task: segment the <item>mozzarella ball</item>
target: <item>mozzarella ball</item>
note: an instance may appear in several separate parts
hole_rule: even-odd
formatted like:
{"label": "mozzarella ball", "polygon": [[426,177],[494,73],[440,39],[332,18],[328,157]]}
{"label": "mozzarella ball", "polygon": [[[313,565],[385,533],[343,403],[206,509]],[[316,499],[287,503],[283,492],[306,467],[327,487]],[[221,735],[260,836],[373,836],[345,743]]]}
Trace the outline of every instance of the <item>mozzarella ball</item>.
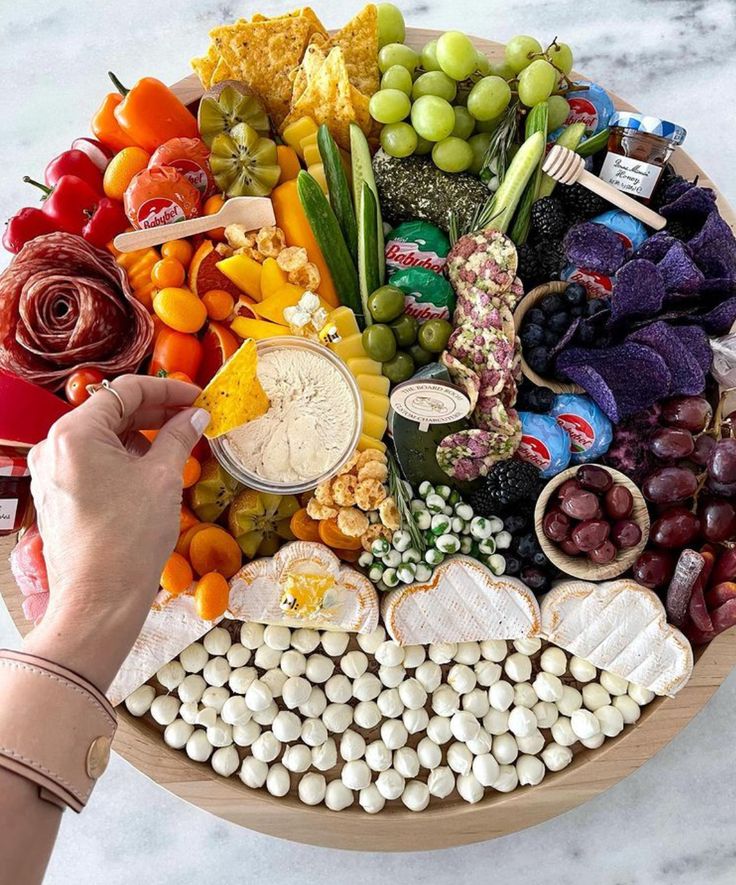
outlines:
{"label": "mozzarella ball", "polygon": [[254,757],[266,763],[271,762],[279,756],[282,747],[281,743],[271,731],[265,731],[255,740],[251,748],[251,752]]}
{"label": "mozzarella ball", "polygon": [[264,710],[253,712],[252,719],[260,725],[271,725],[277,716],[279,709],[274,700]]}
{"label": "mozzarella ball", "polygon": [[426,731],[429,721],[429,716],[425,708],[421,708],[415,710],[409,709],[405,709],[402,715],[402,720],[409,734],[415,734]]}
{"label": "mozzarella ball", "polygon": [[298,709],[302,716],[309,718],[319,718],[323,713],[327,706],[327,699],[325,693],[318,686],[314,686],[311,690],[309,696],[305,702],[299,705]]}
{"label": "mozzarella ball", "polygon": [[525,682],[529,681],[532,670],[531,659],[526,655],[519,652],[515,652],[507,657],[504,663],[504,670],[509,679],[515,682]]}
{"label": "mozzarella ball", "polygon": [[577,656],[573,656],[569,662],[569,670],[573,678],[577,681],[582,683],[589,682],[596,678],[597,672],[595,666],[586,660]]}
{"label": "mozzarella ball", "polygon": [[531,735],[516,738],[518,749],[525,754],[535,755],[541,751],[545,744],[545,739],[542,733],[537,729]]}
{"label": "mozzarella ball", "polygon": [[385,799],[382,797],[375,784],[370,784],[369,786],[360,790],[358,800],[361,807],[366,813],[373,814],[379,813],[385,807]]}
{"label": "mozzarella ball", "polygon": [[383,626],[379,626],[374,630],[368,634],[359,633],[357,636],[357,641],[360,647],[366,654],[375,655],[376,649],[386,640],[386,634]]}
{"label": "mozzarella ball", "polygon": [[180,708],[179,715],[187,724],[195,725],[198,714],[198,704],[195,702],[190,702],[188,703],[183,703]]}
{"label": "mozzarella ball", "polygon": [[180,662],[184,670],[188,673],[198,673],[202,670],[209,660],[209,656],[203,645],[199,642],[195,642],[186,647],[179,655]]}
{"label": "mozzarella ball", "polygon": [[291,784],[289,772],[284,765],[280,763],[276,763],[269,768],[268,774],[266,780],[266,787],[268,792],[275,797],[283,797],[289,792]]}
{"label": "mozzarella ball", "polygon": [[509,715],[508,711],[502,711],[491,708],[487,714],[483,718],[483,726],[488,733],[494,736],[505,734],[508,730],[508,719]]}
{"label": "mozzarella ball", "polygon": [[303,742],[309,746],[314,747],[322,745],[327,740],[328,736],[327,729],[324,724],[320,719],[309,718],[303,721],[301,732],[301,738]]}
{"label": "mozzarella ball", "polygon": [[394,768],[390,768],[380,772],[376,780],[376,786],[380,794],[387,800],[394,800],[400,797],[404,790],[405,784],[405,779]]}
{"label": "mozzarella ball", "polygon": [[440,746],[427,737],[423,737],[419,742],[416,749],[416,754],[418,759],[419,765],[423,768],[430,770],[438,767],[442,760],[442,752]]}
{"label": "mozzarella ball", "polygon": [[602,687],[608,691],[611,696],[622,696],[627,694],[629,684],[627,680],[619,676],[608,671],[602,671],[599,680]]}
{"label": "mozzarella ball", "polygon": [[231,645],[226,654],[227,662],[235,669],[243,667],[248,663],[251,657],[251,650],[247,648],[238,642]]}
{"label": "mozzarella ball", "polygon": [[326,791],[326,782],[323,775],[313,772],[309,772],[300,779],[298,786],[298,794],[299,798],[304,804],[312,806],[320,804],[324,799]]}
{"label": "mozzarella ball", "polygon": [[580,709],[574,712],[570,718],[570,725],[575,735],[580,739],[587,739],[593,737],[601,732],[600,723],[592,711]]}
{"label": "mozzarella ball", "polygon": [[341,631],[324,631],[321,636],[321,643],[324,651],[328,656],[337,657],[343,655],[349,643],[349,635]]}
{"label": "mozzarella ball", "polygon": [[480,643],[480,649],[482,657],[486,660],[497,663],[502,662],[506,657],[508,651],[507,642],[504,640],[485,640]]}
{"label": "mozzarella ball", "polygon": [[615,706],[607,705],[598,708],[594,713],[599,722],[601,731],[605,737],[615,737],[624,729],[624,719],[622,714]]}
{"label": "mozzarella ball", "polygon": [[263,638],[264,643],[272,649],[283,651],[290,647],[291,639],[291,631],[288,626],[278,625],[269,625],[265,627]]}
{"label": "mozzarella ball", "polygon": [[232,644],[232,639],[228,630],[221,627],[215,627],[203,637],[203,643],[204,647],[211,656],[219,656],[226,655]]}
{"label": "mozzarella ball", "polygon": [[166,726],[163,737],[166,744],[175,749],[183,749],[194,730],[194,725],[186,722],[182,719],[177,719]]}
{"label": "mozzarella ball", "polygon": [[574,687],[565,685],[563,689],[562,697],[555,703],[561,715],[569,717],[576,710],[581,709],[583,702],[583,697],[580,691]]}
{"label": "mozzarella ball", "polygon": [[337,760],[337,748],[334,740],[330,738],[321,744],[312,748],[312,766],[321,771],[327,771],[335,767]]}
{"label": "mozzarella ball", "polygon": [[282,698],[284,703],[289,709],[293,709],[306,702],[310,695],[312,688],[309,681],[305,678],[300,676],[292,676],[287,679],[282,688]]}
{"label": "mozzarella ball", "polygon": [[474,668],[477,684],[485,688],[489,687],[501,679],[502,671],[502,667],[498,664],[494,662],[486,660],[481,660],[476,664]]}
{"label": "mozzarella ball", "polygon": [[231,673],[231,668],[225,657],[216,657],[209,660],[205,666],[203,672],[204,679],[209,685],[219,687],[224,686],[228,679]]}
{"label": "mozzarella ball", "polygon": [[533,683],[533,688],[540,700],[547,702],[557,702],[562,698],[564,687],[559,677],[550,672],[543,671],[538,674]]}
{"label": "mozzarella ball", "polygon": [[537,653],[540,649],[542,644],[540,639],[536,637],[525,637],[513,641],[513,648],[518,652],[530,656]]}
{"label": "mozzarella ball", "polygon": [[615,697],[612,702],[614,707],[621,713],[625,724],[633,724],[640,718],[641,712],[639,705],[627,694],[622,696]]}
{"label": "mozzarella ball", "polygon": [[261,624],[251,622],[241,624],[240,637],[240,641],[242,645],[251,650],[254,650],[263,645],[265,627]]}
{"label": "mozzarella ball", "polygon": [[354,650],[343,656],[340,662],[340,666],[344,674],[351,679],[355,679],[364,674],[368,667],[368,658],[362,651]]}
{"label": "mozzarella ball", "polygon": [[462,708],[479,718],[483,718],[490,709],[490,704],[487,691],[481,688],[476,688],[464,695],[461,700]]}
{"label": "mozzarella ball", "polygon": [[565,673],[567,668],[567,657],[564,651],[560,647],[550,646],[541,654],[540,663],[541,670],[559,677]]}
{"label": "mozzarella ball", "polygon": [[346,762],[341,771],[341,780],[348,789],[357,791],[366,787],[371,783],[371,771],[367,764],[361,759],[356,759],[351,761]]}
{"label": "mozzarella ball", "polygon": [[354,798],[353,793],[341,780],[337,779],[332,781],[327,785],[325,795],[325,804],[331,811],[341,811],[353,804]]}
{"label": "mozzarella ball", "polygon": [[458,663],[452,666],[449,671],[447,678],[447,682],[458,694],[464,694],[475,688],[477,680],[476,676],[473,670],[467,665]]}
{"label": "mozzarella ball", "polygon": [[282,757],[282,762],[289,771],[296,773],[304,772],[308,770],[312,763],[312,753],[309,747],[300,743],[285,747]]}
{"label": "mozzarella ball", "polygon": [[481,728],[477,736],[474,738],[466,742],[466,745],[474,755],[482,755],[491,751],[492,743],[492,737],[485,729]]}
{"label": "mozzarella ball", "polygon": [[228,685],[231,691],[237,694],[245,695],[249,686],[258,676],[256,669],[253,667],[244,667],[246,666],[232,670],[228,681]]}
{"label": "mozzarella ball", "polygon": [[342,735],[340,743],[340,755],[346,761],[354,761],[363,757],[366,750],[366,742],[362,735],[351,729],[346,729]]}
{"label": "mozzarella ball", "polygon": [[377,772],[384,771],[391,767],[392,759],[392,755],[391,751],[382,740],[376,740],[367,745],[365,749],[365,760],[370,769]]}
{"label": "mozzarella ball", "polygon": [[412,677],[406,680],[398,686],[398,691],[401,699],[405,707],[409,709],[418,709],[423,708],[427,700],[427,692],[418,680]]}
{"label": "mozzarella ball", "polygon": [[436,743],[442,745],[450,741],[452,737],[452,731],[450,725],[450,719],[439,715],[431,717],[426,727],[427,735],[430,738]]}
{"label": "mozzarella ball", "polygon": [[381,725],[380,732],[381,738],[387,747],[392,750],[396,750],[406,745],[408,737],[408,733],[403,723],[394,719],[385,720]]}
{"label": "mozzarella ball", "polygon": [[430,794],[435,797],[440,799],[445,798],[450,795],[455,787],[455,776],[450,768],[446,766],[441,766],[431,771],[427,779],[427,784]]}
{"label": "mozzarella ball", "polygon": [[256,650],[254,658],[254,664],[258,667],[264,670],[276,669],[279,666],[281,657],[283,653],[280,650],[274,649],[264,644]]}
{"label": "mozzarella ball", "polygon": [[551,728],[551,734],[554,741],[563,746],[571,746],[577,742],[577,736],[572,729],[570,718],[561,715]]}
{"label": "mozzarella ball", "polygon": [[541,758],[548,770],[555,772],[563,769],[569,765],[572,760],[573,756],[572,750],[567,746],[563,746],[555,742],[551,742],[541,751]]}
{"label": "mozzarella ball", "polygon": [[288,678],[286,674],[280,669],[269,670],[261,676],[261,680],[270,690],[274,698],[281,697],[284,685]]}
{"label": "mozzarella ball", "polygon": [[582,690],[583,703],[586,708],[592,712],[603,706],[610,705],[611,698],[607,691],[598,683],[593,682],[584,686]]}
{"label": "mozzarella ball", "polygon": [[300,652],[293,649],[289,649],[282,654],[279,665],[286,677],[290,677],[303,676],[306,670],[306,657]]}
{"label": "mozzarella ball", "polygon": [[213,754],[211,760],[211,764],[214,771],[218,774],[224,777],[229,777],[237,771],[240,765],[240,759],[237,750],[231,745],[218,748]]}
{"label": "mozzarella ball", "polygon": [[519,777],[516,771],[516,766],[512,765],[500,765],[499,768],[498,776],[492,785],[494,790],[498,790],[499,793],[512,793],[519,785]]}
{"label": "mozzarella ball", "polygon": [[537,720],[535,715],[532,710],[524,707],[515,707],[510,711],[508,725],[509,729],[517,738],[522,737],[526,737],[534,733],[537,728]]}
{"label": "mozzarella ball", "polygon": [[249,756],[242,760],[239,776],[242,782],[247,786],[256,789],[262,787],[266,781],[268,773],[268,765],[252,756]]}
{"label": "mozzarella ball", "polygon": [[543,779],[546,772],[544,763],[538,757],[531,755],[521,755],[516,762],[516,769],[519,782],[520,785],[535,785],[540,783]]}
{"label": "mozzarella ball", "polygon": [[393,667],[401,665],[404,659],[404,649],[391,639],[383,642],[375,649],[374,656],[377,662],[382,666]]}
{"label": "mozzarella ball", "polygon": [[404,778],[412,778],[417,776],[419,772],[420,764],[417,751],[410,747],[404,746],[395,751],[393,757],[393,766]]}
{"label": "mozzarella ball", "polygon": [[489,753],[485,753],[474,758],[472,765],[472,773],[479,784],[486,787],[490,787],[498,777],[500,771],[498,761]]}
{"label": "mozzarella ball", "polygon": [[605,739],[605,735],[601,732],[589,738],[581,739],[580,741],[583,746],[590,749],[597,749],[604,743]]}
{"label": "mozzarella ball", "polygon": [[417,780],[412,780],[407,783],[401,796],[402,803],[411,811],[416,812],[422,811],[428,806],[430,797],[428,788],[426,784]]}
{"label": "mozzarella ball", "polygon": [[226,724],[235,725],[239,725],[247,723],[252,717],[252,713],[248,708],[244,698],[238,695],[228,697],[223,705],[220,712],[221,717]]}
{"label": "mozzarella ball", "polygon": [[353,714],[355,723],[362,728],[367,729],[374,728],[381,720],[381,712],[377,705],[374,701],[359,702],[354,708]]}
{"label": "mozzarella ball", "polygon": [[376,701],[377,705],[383,716],[390,718],[396,718],[402,715],[405,707],[397,688],[387,689],[381,692]]}
{"label": "mozzarella ball", "polygon": [[481,727],[480,723],[474,715],[466,711],[459,711],[454,714],[450,721],[450,726],[452,734],[458,741],[466,742],[477,737],[480,731]]}
{"label": "mozzarella ball", "polygon": [[150,711],[152,717],[158,724],[167,726],[173,722],[177,717],[181,704],[178,699],[170,695],[162,695],[155,698],[151,704]]}
{"label": "mozzarella ball", "polygon": [[550,728],[560,715],[556,704],[550,702],[540,701],[532,707],[532,712],[536,715],[538,727],[543,728]]}
{"label": "mozzarella ball", "polygon": [[174,660],[169,662],[159,669],[156,674],[156,678],[161,685],[169,691],[172,691],[179,686],[185,677],[186,673],[183,667],[179,661]]}
{"label": "mozzarella ball", "polygon": [[407,669],[413,669],[418,667],[426,660],[426,651],[424,646],[419,645],[404,646],[404,655],[403,666]]}
{"label": "mozzarella ball", "polygon": [[474,758],[471,752],[464,743],[456,741],[449,746],[447,752],[447,763],[453,771],[459,774],[467,774],[471,771],[473,759]]}
{"label": "mozzarella ball", "polygon": [[485,791],[483,786],[474,775],[475,774],[471,773],[466,775],[459,775],[456,784],[457,790],[462,799],[471,804],[479,802],[483,797]]}
{"label": "mozzarella ball", "polygon": [[403,666],[382,666],[379,668],[378,677],[383,685],[389,688],[398,687],[402,682],[406,676],[406,672]]}
{"label": "mozzarella ball", "polygon": [[202,705],[212,709],[219,714],[227,700],[231,697],[229,690],[223,687],[208,686],[203,693],[201,700]]}
{"label": "mozzarella ball", "polygon": [[298,715],[289,711],[283,710],[278,712],[272,723],[272,731],[275,737],[280,741],[285,743],[295,741],[300,737],[301,731],[301,721]]}
{"label": "mozzarella ball", "polygon": [[318,631],[312,629],[300,628],[292,632],[291,639],[291,646],[299,652],[305,655],[312,653],[318,646],[320,642],[320,635]]}
{"label": "mozzarella ball", "polygon": [[328,730],[334,733],[341,734],[353,723],[353,708],[347,704],[333,704],[328,705],[325,709],[322,715],[322,720]]}
{"label": "mozzarella ball", "polygon": [[432,661],[425,661],[416,668],[415,677],[421,684],[428,693],[434,692],[440,685],[442,678],[442,671],[440,666]]}
{"label": "mozzarella ball", "polygon": [[206,687],[206,683],[202,676],[198,674],[189,674],[178,687],[177,692],[180,699],[183,703],[193,702],[198,703],[202,697],[204,691]]}
{"label": "mozzarella ball", "polygon": [[208,760],[213,750],[211,745],[204,730],[200,729],[196,729],[187,740],[185,748],[187,754],[193,761],[204,762]]}
{"label": "mozzarella ball", "polygon": [[535,706],[539,699],[537,693],[529,682],[514,684],[514,705],[518,707],[525,707],[530,709]]}
{"label": "mozzarella ball", "polygon": [[156,695],[155,687],[144,684],[135,689],[125,700],[125,705],[128,711],[133,715],[137,717],[142,717],[149,710]]}
{"label": "mozzarella ball", "polygon": [[452,660],[457,649],[457,643],[443,642],[430,644],[428,651],[430,660],[440,665],[448,663]]}
{"label": "mozzarella ball", "polygon": [[494,757],[500,765],[507,765],[513,763],[516,759],[518,755],[518,747],[516,739],[509,733],[505,733],[494,737],[491,752]]}
{"label": "mozzarella ball", "polygon": [[206,707],[198,711],[195,724],[208,728],[215,725],[217,721],[217,713],[215,709],[211,707]]}
{"label": "mozzarella ball", "polygon": [[218,717],[213,725],[207,727],[207,739],[213,747],[225,747],[233,743],[232,730],[232,726],[224,723],[222,719]]}
{"label": "mozzarella ball", "polygon": [[489,687],[489,697],[490,705],[494,710],[505,711],[509,709],[514,699],[514,690],[511,684],[505,680],[500,680]]}
{"label": "mozzarella ball", "polygon": [[432,694],[431,705],[434,712],[439,715],[449,718],[459,709],[460,701],[459,694],[450,686],[442,683]]}
{"label": "mozzarella ball", "polygon": [[376,699],[382,690],[382,686],[381,681],[373,673],[364,673],[353,682],[353,696],[360,701],[372,701]]}
{"label": "mozzarella ball", "polygon": [[642,686],[630,683],[628,687],[628,695],[640,706],[645,706],[653,700],[655,696],[654,692]]}
{"label": "mozzarella ball", "polygon": [[233,740],[238,746],[245,747],[251,746],[261,733],[261,726],[256,722],[252,720],[244,724],[237,724],[233,726]]}
{"label": "mozzarella ball", "polygon": [[249,685],[245,695],[246,706],[253,712],[258,712],[266,709],[273,702],[273,696],[271,691],[265,683],[258,679],[256,679]]}
{"label": "mozzarella ball", "polygon": [[461,664],[470,665],[474,665],[480,660],[481,654],[479,643],[475,641],[469,641],[467,642],[461,642],[457,644],[457,648],[453,656],[455,661]]}
{"label": "mozzarella ball", "polygon": [[334,703],[347,703],[352,697],[352,684],[348,678],[342,674],[335,674],[329,678],[325,684],[324,691],[327,699]]}

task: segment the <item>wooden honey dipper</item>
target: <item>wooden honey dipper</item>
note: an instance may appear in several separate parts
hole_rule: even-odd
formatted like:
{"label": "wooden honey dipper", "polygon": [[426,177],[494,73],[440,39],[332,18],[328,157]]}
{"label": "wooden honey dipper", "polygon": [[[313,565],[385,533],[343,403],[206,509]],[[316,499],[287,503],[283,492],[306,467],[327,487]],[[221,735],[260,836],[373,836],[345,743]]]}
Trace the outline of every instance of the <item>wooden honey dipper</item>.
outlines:
{"label": "wooden honey dipper", "polygon": [[559,145],[554,145],[543,163],[543,172],[559,183],[569,186],[576,182],[641,221],[647,226],[656,230],[662,230],[668,222],[665,218],[586,170],[584,158],[567,148]]}

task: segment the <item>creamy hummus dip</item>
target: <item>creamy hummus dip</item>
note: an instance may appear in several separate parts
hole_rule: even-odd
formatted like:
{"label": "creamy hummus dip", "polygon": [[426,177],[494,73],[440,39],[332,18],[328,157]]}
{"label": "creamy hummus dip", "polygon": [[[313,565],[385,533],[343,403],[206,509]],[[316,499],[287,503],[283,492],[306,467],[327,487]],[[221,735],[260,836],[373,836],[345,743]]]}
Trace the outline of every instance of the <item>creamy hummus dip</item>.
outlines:
{"label": "creamy hummus dip", "polygon": [[336,466],[345,454],[352,440],[357,419],[356,403],[348,381],[329,359],[314,352],[296,347],[285,347],[268,351],[259,356],[257,375],[270,402],[269,410],[262,416],[230,432],[223,437],[223,447],[230,458],[248,472],[264,480],[280,484],[296,484],[318,479]]}

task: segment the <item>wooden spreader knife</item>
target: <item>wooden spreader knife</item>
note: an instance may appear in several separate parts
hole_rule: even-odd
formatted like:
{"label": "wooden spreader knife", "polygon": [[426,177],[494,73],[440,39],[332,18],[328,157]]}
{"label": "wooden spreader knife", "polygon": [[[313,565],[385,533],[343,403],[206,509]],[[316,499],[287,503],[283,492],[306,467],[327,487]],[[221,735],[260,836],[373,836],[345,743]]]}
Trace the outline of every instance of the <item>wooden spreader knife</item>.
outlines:
{"label": "wooden spreader knife", "polygon": [[275,224],[275,217],[271,200],[267,197],[236,197],[227,200],[218,213],[151,228],[123,233],[115,237],[113,244],[118,251],[125,253],[159,245],[169,241],[188,237],[231,224],[241,224],[248,230],[256,230],[262,227]]}

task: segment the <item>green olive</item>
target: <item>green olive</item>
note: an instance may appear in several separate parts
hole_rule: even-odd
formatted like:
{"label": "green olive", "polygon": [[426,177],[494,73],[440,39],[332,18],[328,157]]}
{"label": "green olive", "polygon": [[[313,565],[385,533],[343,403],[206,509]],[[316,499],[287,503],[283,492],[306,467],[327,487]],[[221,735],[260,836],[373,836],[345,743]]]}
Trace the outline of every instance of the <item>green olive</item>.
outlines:
{"label": "green olive", "polygon": [[417,366],[425,366],[434,360],[434,355],[418,344],[414,344],[407,350],[414,360],[414,361]]}
{"label": "green olive", "polygon": [[418,337],[418,342],[423,348],[431,353],[440,353],[446,348],[448,341],[453,329],[451,323],[444,319],[434,319],[426,322],[419,328]]}
{"label": "green olive", "polygon": [[406,352],[399,351],[392,359],[383,363],[382,370],[384,376],[388,377],[392,383],[399,383],[407,380],[414,374],[415,366],[413,358]]}
{"label": "green olive", "polygon": [[418,330],[418,322],[415,317],[404,314],[390,324],[399,347],[408,347],[416,342]]}
{"label": "green olive", "polygon": [[379,323],[367,327],[362,334],[362,344],[368,355],[372,359],[382,363],[394,358],[397,350],[396,340],[390,327],[384,324]]}
{"label": "green olive", "polygon": [[380,323],[387,323],[398,318],[404,312],[405,296],[402,290],[394,286],[386,285],[375,290],[368,298],[368,308],[374,320]]}

